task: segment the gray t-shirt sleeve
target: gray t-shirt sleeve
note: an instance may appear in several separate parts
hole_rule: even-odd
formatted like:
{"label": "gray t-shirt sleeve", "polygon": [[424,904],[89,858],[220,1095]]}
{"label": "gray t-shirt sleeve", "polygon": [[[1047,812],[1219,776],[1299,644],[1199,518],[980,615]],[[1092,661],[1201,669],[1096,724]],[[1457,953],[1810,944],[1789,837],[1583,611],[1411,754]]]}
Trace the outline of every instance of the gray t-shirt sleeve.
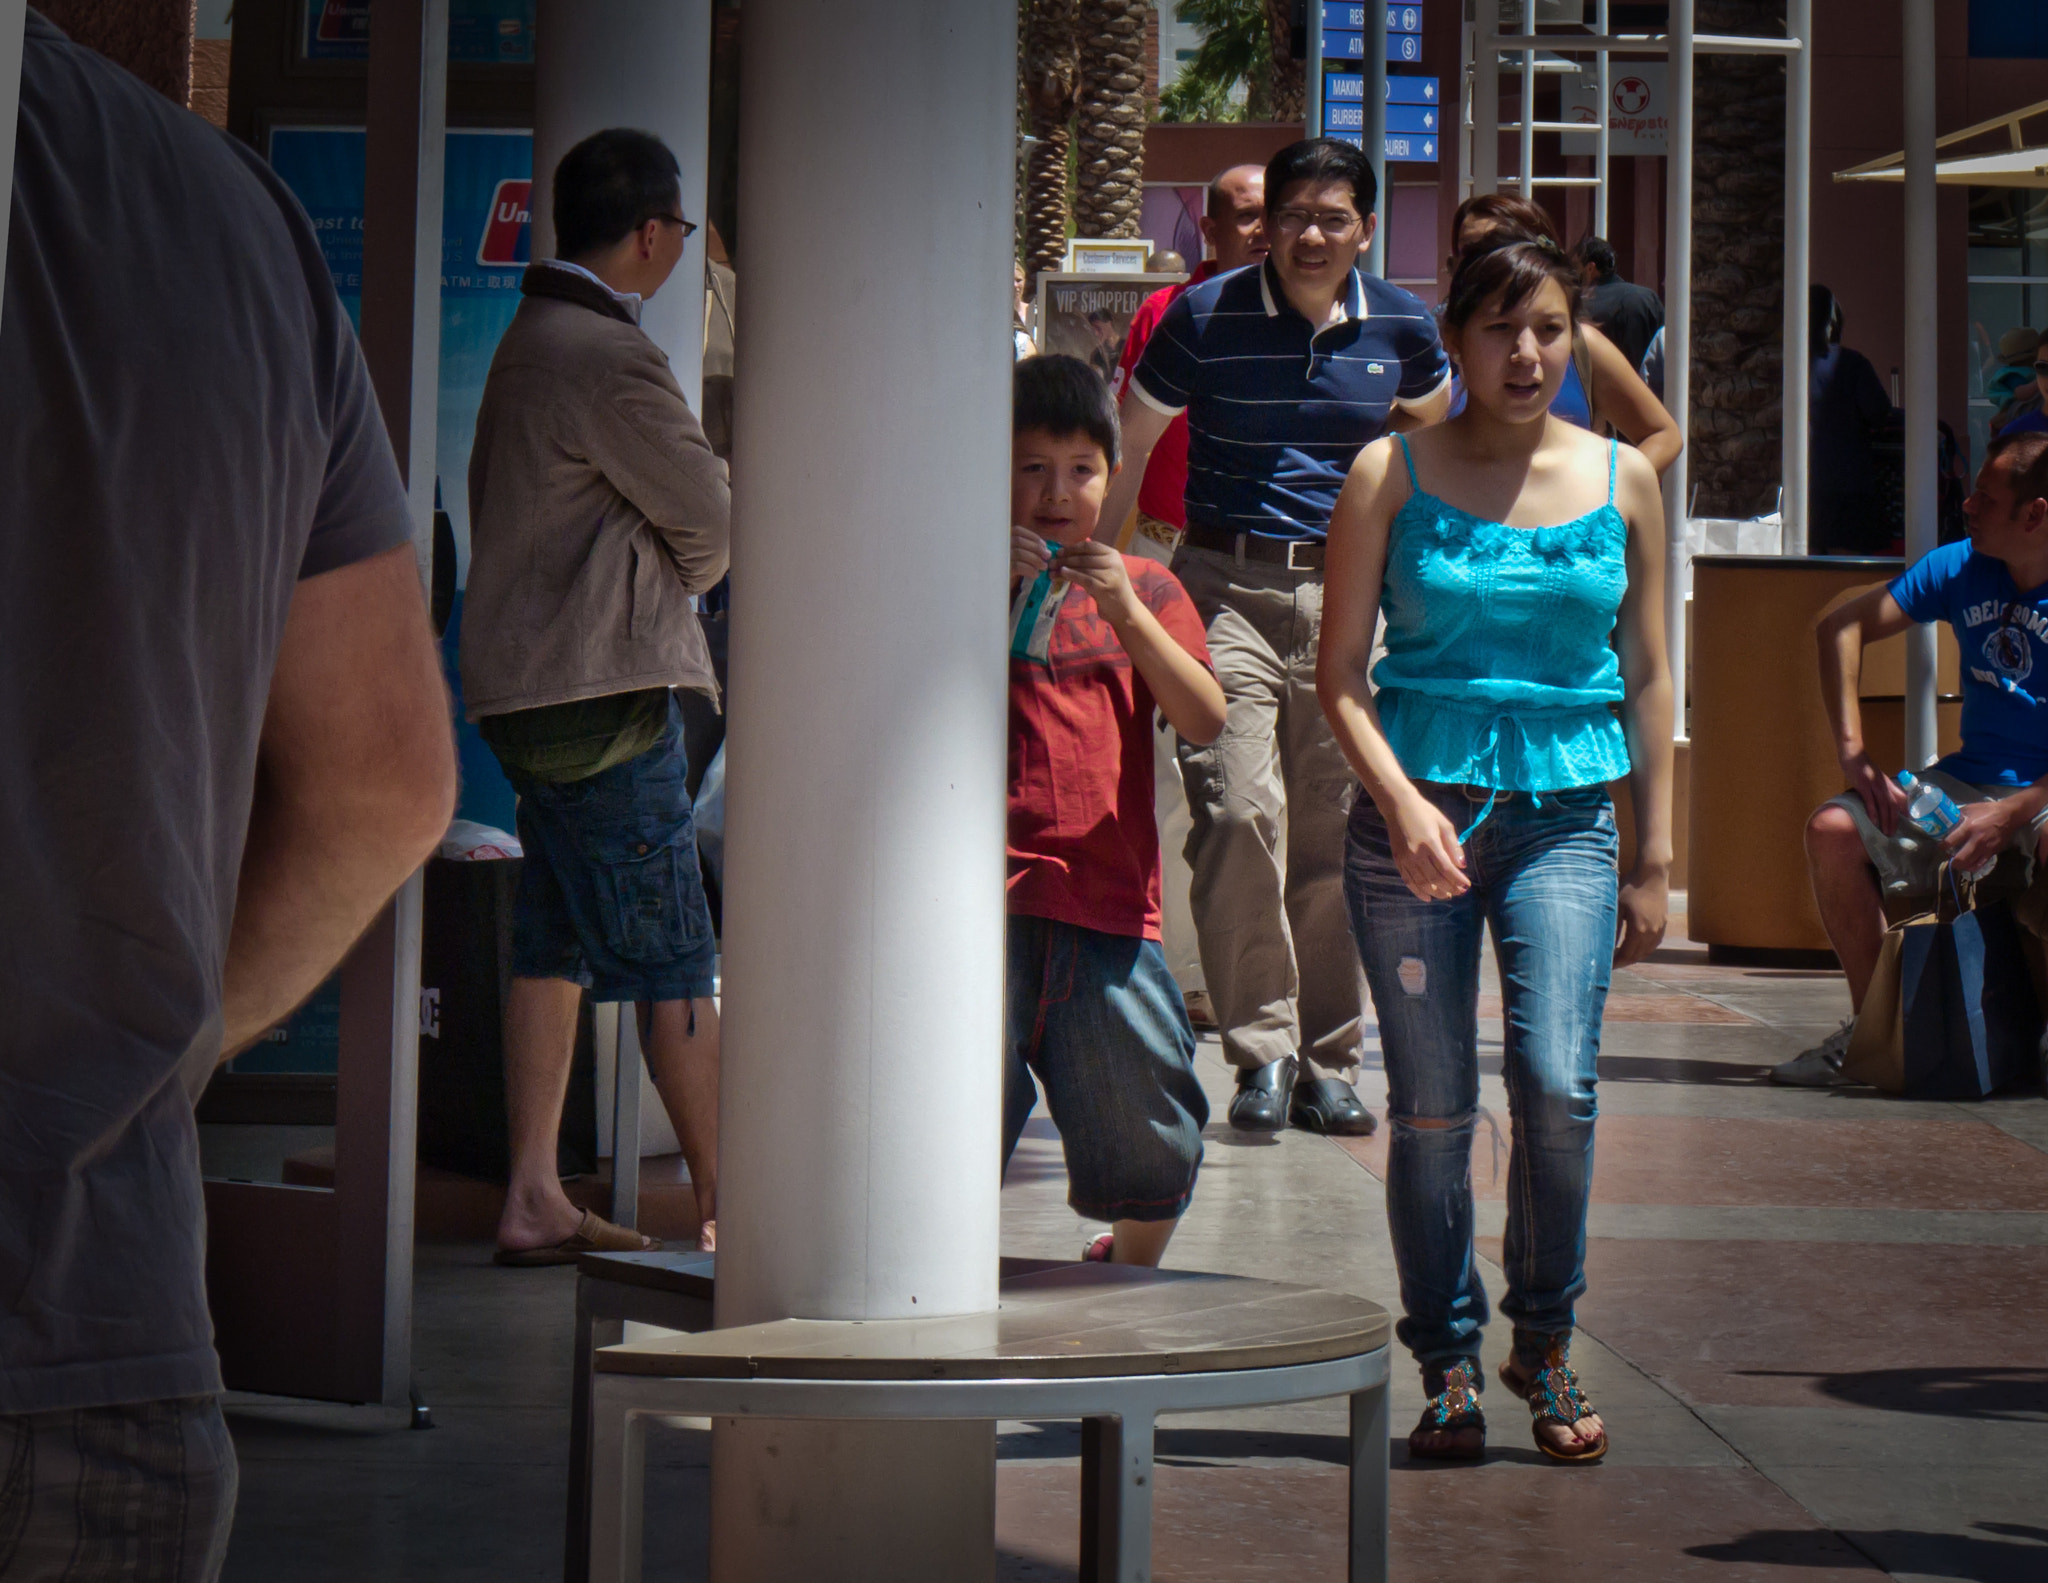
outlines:
{"label": "gray t-shirt sleeve", "polygon": [[[325,475],[299,575],[301,580],[350,565],[411,541],[412,532],[408,500],[358,343],[344,316],[339,324],[331,388],[329,444]],[[338,300],[332,310],[340,316]]]}

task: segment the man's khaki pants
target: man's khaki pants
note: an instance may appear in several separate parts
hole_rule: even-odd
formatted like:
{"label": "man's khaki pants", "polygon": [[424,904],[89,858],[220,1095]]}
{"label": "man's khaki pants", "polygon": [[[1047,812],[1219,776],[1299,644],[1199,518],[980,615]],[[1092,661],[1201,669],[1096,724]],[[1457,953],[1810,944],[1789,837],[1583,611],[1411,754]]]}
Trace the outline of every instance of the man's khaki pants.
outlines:
{"label": "man's khaki pants", "polygon": [[1349,931],[1341,885],[1345,829],[1355,783],[1316,698],[1314,673],[1323,596],[1322,575],[1183,546],[1173,566],[1205,622],[1209,652],[1228,704],[1225,731],[1210,748],[1180,744],[1179,757],[1193,825],[1185,849],[1192,872],[1191,900],[1205,974],[1228,1059],[1241,1068],[1255,1068],[1299,1052],[1323,1068],[1346,1072],[1357,1063],[1364,1001],[1363,974]]}

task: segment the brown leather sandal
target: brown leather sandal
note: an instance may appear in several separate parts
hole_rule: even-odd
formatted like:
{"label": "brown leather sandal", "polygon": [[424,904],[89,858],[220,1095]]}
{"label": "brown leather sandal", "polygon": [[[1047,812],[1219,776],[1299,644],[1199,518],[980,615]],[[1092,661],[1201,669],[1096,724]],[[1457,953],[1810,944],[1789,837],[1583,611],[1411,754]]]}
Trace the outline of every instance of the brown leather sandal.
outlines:
{"label": "brown leather sandal", "polygon": [[493,1262],[501,1266],[526,1268],[573,1264],[581,1254],[591,1252],[650,1252],[662,1249],[661,1241],[607,1221],[586,1209],[575,1233],[555,1244],[524,1250],[496,1249]]}
{"label": "brown leather sandal", "polygon": [[1600,1462],[1608,1452],[1609,1442],[1604,1424],[1597,1439],[1576,1451],[1566,1451],[1536,1432],[1546,1420],[1570,1429],[1594,1413],[1567,1359],[1569,1332],[1548,1337],[1543,1365],[1526,1378],[1515,1373],[1512,1356],[1500,1366],[1499,1377],[1506,1390],[1529,1404],[1532,1412],[1532,1434],[1537,1448],[1548,1458],[1563,1464],[1589,1465]]}

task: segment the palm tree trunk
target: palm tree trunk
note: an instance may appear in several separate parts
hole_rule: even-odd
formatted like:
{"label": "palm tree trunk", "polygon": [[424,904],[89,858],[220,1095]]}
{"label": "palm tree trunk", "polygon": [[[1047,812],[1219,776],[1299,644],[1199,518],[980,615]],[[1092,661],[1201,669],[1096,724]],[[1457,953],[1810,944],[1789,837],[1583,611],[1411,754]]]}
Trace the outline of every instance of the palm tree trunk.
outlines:
{"label": "palm tree trunk", "polygon": [[1027,156],[1024,204],[1024,263],[1034,279],[1038,273],[1061,268],[1068,236],[1070,131],[1078,80],[1079,0],[1027,0],[1030,10],[1024,26],[1023,70],[1025,99],[1030,108],[1030,130],[1035,140]]}
{"label": "palm tree trunk", "polygon": [[1147,119],[1143,54],[1150,0],[1082,0],[1080,11],[1080,69],[1077,234],[1088,237],[1117,238],[1138,236],[1140,230],[1145,127]]}
{"label": "palm tree trunk", "polygon": [[[1777,496],[1781,464],[1784,103],[1784,64],[1768,56],[1702,55],[1697,63],[1693,219],[1693,320],[1689,477],[1698,484],[1698,511],[1705,516],[1743,516],[1770,511]],[[1785,16],[1783,0],[1700,0],[1697,25],[1702,32],[1781,35]]]}
{"label": "palm tree trunk", "polygon": [[1306,113],[1305,66],[1292,55],[1293,6],[1290,0],[1265,0],[1270,33],[1270,62],[1265,111],[1274,121],[1302,121]]}

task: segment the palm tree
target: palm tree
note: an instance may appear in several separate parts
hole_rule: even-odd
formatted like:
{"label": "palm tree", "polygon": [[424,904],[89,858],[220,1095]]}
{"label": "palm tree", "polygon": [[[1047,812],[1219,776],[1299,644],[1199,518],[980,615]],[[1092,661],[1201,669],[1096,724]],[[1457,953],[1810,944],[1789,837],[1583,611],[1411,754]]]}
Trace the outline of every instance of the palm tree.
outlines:
{"label": "palm tree", "polygon": [[1201,28],[1203,43],[1160,99],[1160,118],[1174,121],[1299,120],[1306,114],[1304,64],[1291,58],[1292,0],[1177,0],[1176,18]]}
{"label": "palm tree", "polygon": [[1033,139],[1026,162],[1024,208],[1024,263],[1033,277],[1043,271],[1060,269],[1069,233],[1069,170],[1071,132],[1079,84],[1079,0],[1025,0],[1022,59],[1023,95],[1029,110],[1029,126]]}
{"label": "palm tree", "polygon": [[1151,0],[1081,0],[1079,20],[1080,89],[1078,107],[1077,234],[1088,237],[1131,237],[1139,234],[1142,207],[1143,139],[1148,116],[1144,92],[1143,54]]}
{"label": "palm tree", "polygon": [[[1780,477],[1781,423],[1784,107],[1783,63],[1767,56],[1701,55],[1696,70],[1693,225],[1693,321],[1689,477],[1698,484],[1698,510],[1704,516],[1744,516],[1771,510]],[[1768,35],[1784,31],[1783,0],[1701,0],[1696,23],[1701,32]]]}

